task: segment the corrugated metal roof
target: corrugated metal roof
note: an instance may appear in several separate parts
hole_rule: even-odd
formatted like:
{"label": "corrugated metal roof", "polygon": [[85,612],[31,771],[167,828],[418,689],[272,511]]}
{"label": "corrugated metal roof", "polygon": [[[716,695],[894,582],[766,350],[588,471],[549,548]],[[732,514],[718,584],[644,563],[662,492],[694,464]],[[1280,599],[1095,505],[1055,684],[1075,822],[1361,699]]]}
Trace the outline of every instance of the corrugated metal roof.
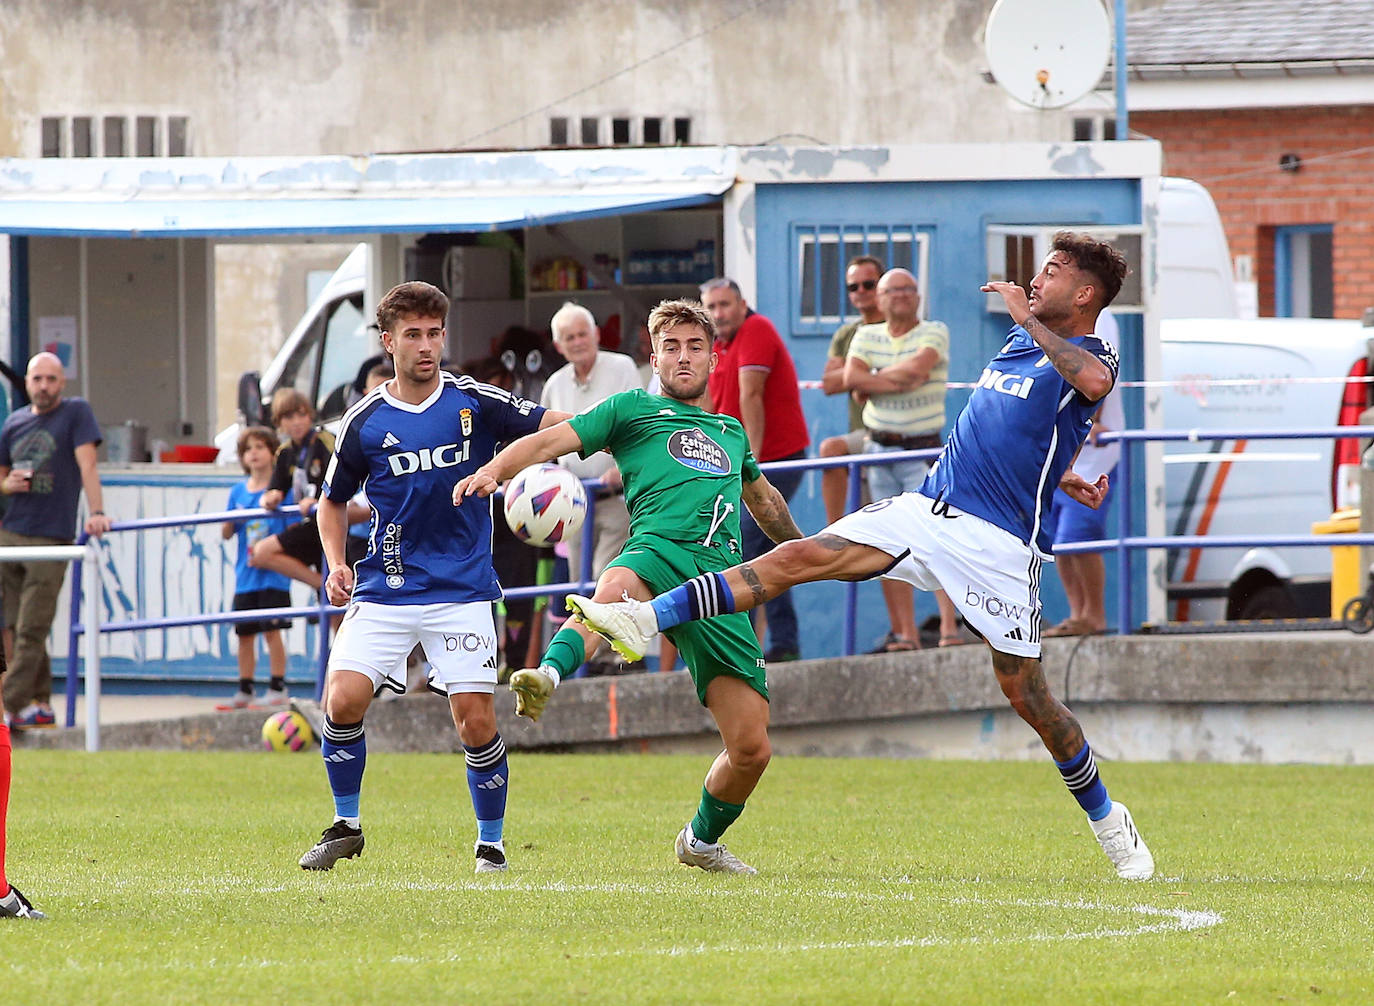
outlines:
{"label": "corrugated metal roof", "polygon": [[1129,66],[1180,66],[1200,64],[1326,63],[1374,58],[1374,0],[1167,0],[1162,5],[1127,16],[1127,61]]}
{"label": "corrugated metal roof", "polygon": [[542,151],[445,155],[294,158],[217,158],[0,160],[0,233],[103,236],[211,236],[492,230],[640,210],[707,203],[734,185],[737,156],[732,148]]}

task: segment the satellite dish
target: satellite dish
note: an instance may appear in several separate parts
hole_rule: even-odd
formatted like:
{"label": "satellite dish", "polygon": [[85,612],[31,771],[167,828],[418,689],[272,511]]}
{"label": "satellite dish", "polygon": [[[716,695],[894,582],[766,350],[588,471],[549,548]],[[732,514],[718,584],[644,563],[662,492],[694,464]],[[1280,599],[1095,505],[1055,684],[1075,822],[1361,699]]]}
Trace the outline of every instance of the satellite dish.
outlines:
{"label": "satellite dish", "polygon": [[989,15],[985,30],[985,50],[991,72],[999,85],[1019,102],[1039,109],[1056,108],[1072,103],[1097,86],[1107,66],[1112,44],[1111,25],[1101,0],[999,0]]}

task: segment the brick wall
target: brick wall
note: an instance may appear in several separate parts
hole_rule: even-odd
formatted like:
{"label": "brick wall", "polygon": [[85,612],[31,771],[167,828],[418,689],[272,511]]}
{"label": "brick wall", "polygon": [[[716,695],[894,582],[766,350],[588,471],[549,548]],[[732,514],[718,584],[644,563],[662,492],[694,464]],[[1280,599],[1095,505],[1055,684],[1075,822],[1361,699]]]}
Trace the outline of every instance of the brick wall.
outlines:
{"label": "brick wall", "polygon": [[[1207,187],[1216,202],[1225,227],[1233,256],[1252,255],[1259,287],[1260,314],[1274,313],[1274,228],[1284,225],[1333,224],[1334,313],[1338,317],[1358,317],[1366,307],[1374,306],[1374,106],[1132,112],[1131,130],[1159,140],[1164,148],[1164,173],[1194,179]],[[1279,158],[1289,152],[1302,158],[1301,170],[1292,173],[1279,170]]]}

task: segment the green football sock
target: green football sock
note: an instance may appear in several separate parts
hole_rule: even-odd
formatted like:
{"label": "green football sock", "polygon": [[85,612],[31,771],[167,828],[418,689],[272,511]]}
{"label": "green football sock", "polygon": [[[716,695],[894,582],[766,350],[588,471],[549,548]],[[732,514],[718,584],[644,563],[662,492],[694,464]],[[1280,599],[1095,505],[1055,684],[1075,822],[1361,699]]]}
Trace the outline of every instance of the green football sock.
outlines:
{"label": "green football sock", "polygon": [[569,677],[586,661],[584,638],[574,629],[566,626],[557,632],[547,649],[540,664],[555,668],[561,680]]}
{"label": "green football sock", "polygon": [[744,805],[728,803],[712,796],[703,785],[700,804],[691,824],[691,833],[702,843],[715,844],[726,830],[740,816],[744,809]]}

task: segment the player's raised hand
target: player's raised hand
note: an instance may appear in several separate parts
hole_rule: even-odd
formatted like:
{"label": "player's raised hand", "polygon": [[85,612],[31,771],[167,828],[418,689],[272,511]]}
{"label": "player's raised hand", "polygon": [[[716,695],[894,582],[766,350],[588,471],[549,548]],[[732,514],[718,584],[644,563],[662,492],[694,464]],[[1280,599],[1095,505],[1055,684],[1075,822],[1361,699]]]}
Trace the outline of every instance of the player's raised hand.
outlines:
{"label": "player's raised hand", "polygon": [[1013,321],[1017,324],[1023,324],[1030,315],[1029,299],[1025,290],[1017,284],[1004,281],[994,281],[990,280],[980,288],[982,292],[999,294],[1002,298]]}
{"label": "player's raised hand", "polygon": [[352,568],[348,565],[344,564],[332,570],[325,582],[326,595],[331,604],[338,606],[344,606],[348,604],[354,584],[354,576]]}

